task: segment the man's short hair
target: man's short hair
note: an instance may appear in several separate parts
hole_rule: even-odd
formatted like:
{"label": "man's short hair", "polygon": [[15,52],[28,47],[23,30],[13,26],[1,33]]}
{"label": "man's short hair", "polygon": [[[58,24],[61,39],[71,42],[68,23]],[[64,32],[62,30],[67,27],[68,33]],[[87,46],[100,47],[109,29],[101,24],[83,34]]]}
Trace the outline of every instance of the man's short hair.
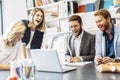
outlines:
{"label": "man's short hair", "polygon": [[94,14],[94,16],[96,16],[100,15],[104,17],[106,20],[109,16],[111,20],[111,15],[108,10],[104,9],[99,9],[101,10],[97,10]]}
{"label": "man's short hair", "polygon": [[82,20],[80,16],[78,15],[73,15],[69,18],[69,22],[72,21],[76,21],[76,20],[80,23],[82,23]]}

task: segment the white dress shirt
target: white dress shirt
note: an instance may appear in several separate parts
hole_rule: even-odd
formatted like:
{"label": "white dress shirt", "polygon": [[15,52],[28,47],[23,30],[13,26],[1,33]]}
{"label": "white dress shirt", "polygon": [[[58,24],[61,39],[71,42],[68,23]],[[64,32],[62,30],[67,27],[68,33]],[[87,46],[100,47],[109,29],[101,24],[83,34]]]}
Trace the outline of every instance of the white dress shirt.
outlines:
{"label": "white dress shirt", "polygon": [[29,42],[26,47],[29,49],[30,49],[31,44],[33,37],[35,31],[31,31],[31,34]]}
{"label": "white dress shirt", "polygon": [[80,54],[80,47],[82,39],[82,37],[84,32],[83,29],[81,33],[77,38],[76,36],[74,42],[75,40],[74,45],[74,46],[75,50],[74,48],[76,56],[78,57]]}

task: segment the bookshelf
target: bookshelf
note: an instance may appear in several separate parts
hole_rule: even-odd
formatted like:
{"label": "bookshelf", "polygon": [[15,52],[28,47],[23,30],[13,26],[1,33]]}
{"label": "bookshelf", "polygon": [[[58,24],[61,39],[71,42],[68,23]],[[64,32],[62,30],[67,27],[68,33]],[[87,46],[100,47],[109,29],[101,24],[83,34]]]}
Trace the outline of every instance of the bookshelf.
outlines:
{"label": "bookshelf", "polygon": [[[78,0],[26,0],[27,5],[26,3],[28,13],[29,15],[29,11],[31,11],[34,7],[38,7],[39,9],[39,7],[43,9],[45,14],[46,28],[46,29],[43,41],[43,46],[42,46],[44,49],[47,44],[47,48],[53,48],[59,50],[64,50],[65,48],[64,49],[65,45],[65,37],[71,32],[68,21],[69,16],[73,14],[73,13],[77,13],[78,4],[76,4],[80,1]],[[35,2],[37,1],[38,3]]]}
{"label": "bookshelf", "polygon": [[[111,8],[112,4],[107,5],[105,4],[99,4],[101,3],[99,2],[103,0],[59,0],[58,1],[56,0],[41,0],[43,1],[48,1],[46,2],[40,3],[43,5],[35,6],[35,2],[31,3],[32,5],[33,6],[26,5],[28,6],[27,10],[29,11],[33,9],[34,7],[38,7],[39,9],[39,7],[43,9],[45,14],[46,27],[46,31],[44,36],[43,45],[47,45],[48,48],[54,48],[60,50],[64,50],[65,45],[65,41],[64,41],[67,35],[71,32],[68,21],[69,16],[73,14],[77,14],[81,16],[83,23],[83,28],[87,31],[93,34],[95,34],[96,33],[98,29],[95,22],[94,18],[94,14],[93,16],[95,10],[102,8],[109,8],[108,10],[110,11],[112,18],[115,18],[115,10],[117,9]],[[107,1],[104,3],[112,3],[109,1],[113,1],[111,0],[105,0],[103,1]],[[25,0],[28,1],[32,1],[30,0]],[[30,3],[31,2],[27,3],[30,4]],[[56,46],[53,45],[57,44],[56,45]],[[35,1],[37,0],[33,0]],[[40,1],[42,1],[40,0],[38,0]],[[51,2],[48,2],[49,1]]]}

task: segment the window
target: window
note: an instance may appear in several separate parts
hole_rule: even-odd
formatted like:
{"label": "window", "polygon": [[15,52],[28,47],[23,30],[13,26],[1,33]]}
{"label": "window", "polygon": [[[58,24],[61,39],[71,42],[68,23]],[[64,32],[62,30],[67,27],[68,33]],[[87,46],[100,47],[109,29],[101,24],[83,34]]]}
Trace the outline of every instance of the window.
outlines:
{"label": "window", "polygon": [[4,34],[3,33],[3,24],[2,11],[2,0],[0,0],[0,35]]}

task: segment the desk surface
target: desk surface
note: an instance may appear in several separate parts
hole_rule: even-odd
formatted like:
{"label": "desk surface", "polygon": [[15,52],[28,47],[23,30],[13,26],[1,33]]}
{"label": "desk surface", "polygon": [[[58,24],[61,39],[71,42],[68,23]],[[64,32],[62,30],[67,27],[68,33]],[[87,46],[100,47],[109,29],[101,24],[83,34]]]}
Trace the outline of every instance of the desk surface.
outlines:
{"label": "desk surface", "polygon": [[[112,74],[114,73],[100,73],[95,70],[95,68],[94,64],[89,64],[87,65],[76,68],[78,69],[76,70],[64,73],[56,73],[42,72],[37,72],[36,75],[36,80],[119,80],[120,78],[120,74],[116,73]],[[0,80],[6,80],[7,78],[10,74],[10,72],[8,71],[0,71]]]}

